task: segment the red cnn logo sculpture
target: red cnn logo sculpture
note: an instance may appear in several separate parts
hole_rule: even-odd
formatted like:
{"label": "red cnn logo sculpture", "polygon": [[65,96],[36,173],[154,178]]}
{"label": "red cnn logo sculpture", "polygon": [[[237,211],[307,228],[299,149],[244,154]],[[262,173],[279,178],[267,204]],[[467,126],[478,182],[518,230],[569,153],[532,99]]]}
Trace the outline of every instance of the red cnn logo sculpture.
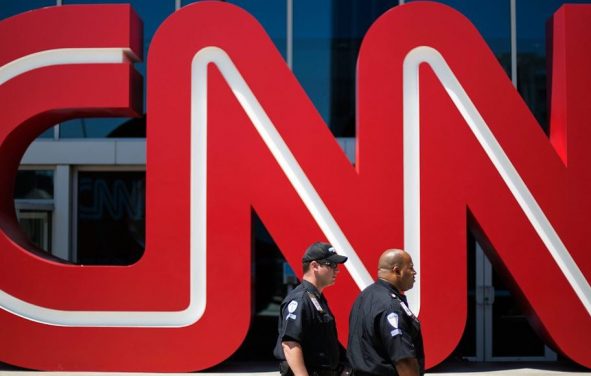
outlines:
{"label": "red cnn logo sculpture", "polygon": [[353,167],[258,22],[241,9],[222,3],[199,3],[182,8],[165,21],[155,35],[147,59],[147,177],[146,249],[141,261],[127,267],[67,265],[43,259],[27,251],[29,245],[17,226],[12,198],[16,170],[27,146],[45,129],[65,119],[88,116],[134,116],[141,112],[141,79],[131,64],[141,58],[141,22],[128,5],[61,6],[26,13],[0,22],[0,160],[0,282],[0,361],[28,368],[109,371],[193,371],[220,364],[240,346],[248,330],[250,317],[251,212],[255,210],[294,269],[298,272],[302,251],[313,240],[326,239],[350,259],[337,286],[328,291],[342,341],[346,341],[349,308],[360,289],[371,283],[379,254],[393,245],[410,250],[418,270],[418,283],[409,298],[423,324],[428,368],[442,361],[453,351],[462,335],[466,319],[466,231],[471,225],[496,265],[513,283],[531,317],[555,348],[576,362],[591,368],[591,287],[591,256],[588,233],[591,204],[591,128],[589,49],[591,42],[591,6],[563,6],[553,18],[552,94],[550,139],[544,134],[476,29],[454,9],[431,3],[413,3],[390,10],[375,23],[365,37],[359,57],[358,80],[357,160]]}

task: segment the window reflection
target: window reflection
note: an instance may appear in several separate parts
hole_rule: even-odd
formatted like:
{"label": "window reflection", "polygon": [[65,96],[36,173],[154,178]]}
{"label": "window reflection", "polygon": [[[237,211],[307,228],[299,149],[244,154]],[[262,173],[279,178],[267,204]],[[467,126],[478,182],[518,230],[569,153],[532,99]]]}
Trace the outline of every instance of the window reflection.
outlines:
{"label": "window reflection", "polygon": [[53,5],[56,5],[56,0],[23,0],[19,1],[9,0],[0,0],[0,19],[4,19],[27,11]]}
{"label": "window reflection", "polygon": [[21,170],[17,172],[14,197],[16,199],[52,199],[54,190],[53,175],[54,174],[52,170]]}
{"label": "window reflection", "polygon": [[120,265],[129,265],[140,259],[145,246],[145,171],[79,171],[78,176],[78,230],[77,253],[76,262],[81,264]]}
{"label": "window reflection", "polygon": [[548,132],[548,112],[547,93],[549,89],[547,77],[549,62],[547,58],[547,44],[552,41],[547,41],[546,29],[552,15],[565,3],[590,3],[589,1],[573,0],[566,1],[562,0],[518,0],[516,4],[516,13],[517,61],[517,76],[518,90],[544,130]]}
{"label": "window reflection", "polygon": [[26,234],[28,239],[39,249],[47,252],[51,252],[51,233],[52,229],[51,227],[52,223],[51,219],[52,211],[36,210],[19,210],[17,214],[19,224],[24,233]]}
{"label": "window reflection", "polygon": [[385,11],[398,4],[398,0],[382,0],[378,1],[350,0],[329,1],[299,0],[294,2],[293,21],[294,27],[293,31],[294,41],[293,71],[324,120],[329,126],[334,135],[338,137],[351,137],[355,135],[355,96],[356,62],[362,39],[372,23]]}
{"label": "window reflection", "polygon": [[55,132],[54,128],[56,127],[51,127],[47,129],[42,133],[42,134],[38,136],[38,138],[45,139],[52,139],[56,136],[54,136]]}
{"label": "window reflection", "polygon": [[52,251],[52,224],[54,188],[54,170],[21,170],[17,172],[14,194],[16,216],[21,229],[32,244],[38,248],[34,251],[40,250],[48,252]]}
{"label": "window reflection", "polygon": [[60,138],[146,138],[146,120],[145,115],[138,118],[80,118],[67,121],[60,124]]}

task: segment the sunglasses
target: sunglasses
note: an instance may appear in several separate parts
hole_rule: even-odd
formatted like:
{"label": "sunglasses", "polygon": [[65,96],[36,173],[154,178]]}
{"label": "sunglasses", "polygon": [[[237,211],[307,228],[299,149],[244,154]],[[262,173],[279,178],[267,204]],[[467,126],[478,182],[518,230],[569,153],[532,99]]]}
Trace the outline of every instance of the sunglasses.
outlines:
{"label": "sunglasses", "polygon": [[332,269],[336,269],[337,265],[337,263],[331,262],[326,262],[328,261],[322,262],[318,261],[319,264],[325,266],[326,266]]}

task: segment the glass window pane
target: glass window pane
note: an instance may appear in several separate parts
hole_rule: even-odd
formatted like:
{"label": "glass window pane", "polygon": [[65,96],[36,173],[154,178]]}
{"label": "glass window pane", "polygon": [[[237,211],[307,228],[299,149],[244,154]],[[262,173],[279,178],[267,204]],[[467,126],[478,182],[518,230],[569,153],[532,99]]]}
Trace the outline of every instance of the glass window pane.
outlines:
{"label": "glass window pane", "polygon": [[117,265],[129,265],[140,259],[143,253],[145,242],[145,171],[79,171],[78,176],[78,205],[77,212],[78,216],[77,247],[77,262],[82,264]]}
{"label": "glass window pane", "polygon": [[547,0],[543,1],[535,0],[519,0],[516,4],[516,13],[517,61],[517,68],[518,90],[544,130],[548,131],[547,74],[547,67],[549,63],[546,59],[546,27],[549,20],[562,4],[569,3],[590,3],[590,1],[572,0]]}
{"label": "glass window pane", "polygon": [[476,241],[472,233],[468,231],[468,237],[467,244],[468,248],[467,257],[467,263],[466,267],[467,271],[467,313],[466,324],[464,329],[463,336],[450,357],[457,360],[477,356],[477,322],[476,313],[477,301],[476,296],[478,287],[476,285],[476,251],[477,253]]}
{"label": "glass window pane", "polygon": [[21,170],[17,172],[14,197],[16,199],[52,199],[54,193],[53,170]]}
{"label": "glass window pane", "polygon": [[49,127],[51,128],[46,129],[42,134],[38,136],[38,138],[45,139],[53,139],[54,137],[54,127]]}
{"label": "glass window pane", "polygon": [[355,85],[356,63],[361,41],[371,24],[385,11],[398,4],[398,0],[367,1],[363,0],[318,1],[312,0],[294,0],[293,21],[293,71],[324,120],[335,136],[350,137],[355,135]]}
{"label": "glass window pane", "polygon": [[330,125],[331,74],[331,60],[332,52],[331,48],[332,34],[332,2],[326,1],[300,1],[294,3],[293,42],[293,70],[299,81],[326,123]]}
{"label": "glass window pane", "polygon": [[52,210],[47,208],[52,201],[54,192],[53,170],[21,170],[17,172],[14,195],[17,218],[21,229],[30,241],[41,250],[51,252],[51,240]]}
{"label": "glass window pane", "polygon": [[24,12],[26,11],[44,7],[54,5],[56,5],[56,0],[21,0],[17,1],[13,0],[0,0],[0,19],[4,19]]}
{"label": "glass window pane", "polygon": [[18,214],[19,225],[30,241],[40,249],[51,253],[51,212],[47,211],[25,210],[20,210]]}
{"label": "glass window pane", "polygon": [[146,133],[145,122],[145,116],[138,118],[80,118],[67,121],[60,124],[60,138],[138,138],[145,137]]}
{"label": "glass window pane", "polygon": [[492,351],[492,356],[544,356],[545,348],[544,342],[536,333],[529,323],[523,311],[522,307],[514,297],[511,290],[505,284],[505,282],[497,272],[493,270],[494,302],[492,312],[493,338],[492,342],[493,346]]}

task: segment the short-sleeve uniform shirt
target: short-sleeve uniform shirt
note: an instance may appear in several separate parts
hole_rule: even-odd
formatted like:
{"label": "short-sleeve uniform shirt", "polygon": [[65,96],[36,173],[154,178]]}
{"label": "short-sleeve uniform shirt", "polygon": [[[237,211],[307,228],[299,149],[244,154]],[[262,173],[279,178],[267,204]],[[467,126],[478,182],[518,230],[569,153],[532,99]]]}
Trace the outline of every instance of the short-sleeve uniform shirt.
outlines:
{"label": "short-sleeve uniform shirt", "polygon": [[417,358],[422,375],[424,371],[424,355],[423,344],[419,320],[409,309],[404,295],[386,281],[379,280],[362,291],[354,303],[350,316],[349,339],[347,353],[351,366],[356,370],[377,375],[397,375],[395,365],[397,361],[408,358]]}
{"label": "short-sleeve uniform shirt", "polygon": [[311,283],[305,280],[289,293],[283,301],[280,308],[280,315],[278,325],[278,337],[273,356],[280,360],[286,360],[282,347],[282,341],[295,341],[301,345],[305,364],[308,369],[317,368],[325,368],[336,369],[339,363],[339,347],[335,320],[326,300]]}

